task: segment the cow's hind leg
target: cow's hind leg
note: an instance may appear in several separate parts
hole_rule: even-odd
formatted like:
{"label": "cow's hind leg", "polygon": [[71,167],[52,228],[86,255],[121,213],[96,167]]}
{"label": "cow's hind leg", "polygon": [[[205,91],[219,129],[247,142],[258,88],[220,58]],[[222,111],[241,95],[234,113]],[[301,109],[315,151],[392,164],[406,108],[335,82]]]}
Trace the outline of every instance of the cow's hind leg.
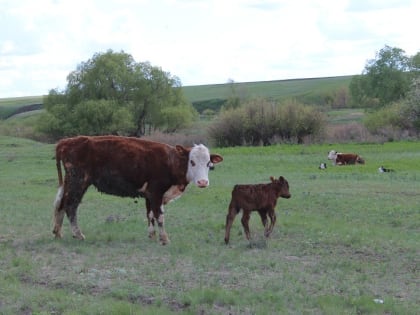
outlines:
{"label": "cow's hind leg", "polygon": [[61,202],[58,202],[56,197],[55,222],[54,234],[59,238],[61,234],[61,227],[64,215],[65,212],[70,222],[72,233],[74,238],[81,240],[85,238],[78,225],[77,218],[77,209],[89,185],[88,178],[83,172],[79,172],[75,169],[70,168],[66,170],[66,175],[62,191]]}
{"label": "cow's hind leg", "polygon": [[54,207],[53,224],[54,225],[53,232],[56,238],[62,238],[62,233],[61,231],[64,217],[65,213],[61,206],[62,202],[63,194],[64,189],[63,186],[60,186],[57,193],[54,203]]}

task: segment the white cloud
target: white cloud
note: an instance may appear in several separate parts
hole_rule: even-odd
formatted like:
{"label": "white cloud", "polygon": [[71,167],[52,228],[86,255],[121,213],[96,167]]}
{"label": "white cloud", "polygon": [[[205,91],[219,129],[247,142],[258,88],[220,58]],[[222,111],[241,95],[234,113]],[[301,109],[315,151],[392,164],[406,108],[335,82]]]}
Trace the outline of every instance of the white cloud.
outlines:
{"label": "white cloud", "polygon": [[141,0],[84,1],[58,0],[21,1],[3,0],[0,15],[0,26],[4,31],[0,33],[0,98],[5,97],[46,94],[52,88],[65,88],[67,75],[76,68],[78,64],[91,58],[93,54],[111,49],[130,53],[137,62],[147,61],[180,78],[184,85],[224,83],[230,78],[237,82],[341,75],[361,73],[367,59],[374,58],[375,52],[388,45],[403,49],[411,56],[420,50],[417,33],[420,23],[416,15],[420,10],[420,2],[412,0],[360,1],[354,0],[344,1],[326,0],[322,1],[250,0]]}

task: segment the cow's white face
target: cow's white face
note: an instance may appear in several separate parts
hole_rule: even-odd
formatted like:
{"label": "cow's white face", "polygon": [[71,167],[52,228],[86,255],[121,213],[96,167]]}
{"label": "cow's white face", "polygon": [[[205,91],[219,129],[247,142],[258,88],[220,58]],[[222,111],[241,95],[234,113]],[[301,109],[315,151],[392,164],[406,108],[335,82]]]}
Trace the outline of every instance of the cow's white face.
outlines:
{"label": "cow's white face", "polygon": [[331,150],[328,155],[328,159],[331,160],[336,160],[337,156],[337,152],[335,150]]}
{"label": "cow's white face", "polygon": [[207,187],[209,185],[209,181],[208,177],[209,167],[213,164],[210,160],[210,154],[208,148],[201,144],[199,145],[195,145],[191,150],[189,154],[188,168],[186,177],[189,182],[193,182],[197,186],[201,188]]}

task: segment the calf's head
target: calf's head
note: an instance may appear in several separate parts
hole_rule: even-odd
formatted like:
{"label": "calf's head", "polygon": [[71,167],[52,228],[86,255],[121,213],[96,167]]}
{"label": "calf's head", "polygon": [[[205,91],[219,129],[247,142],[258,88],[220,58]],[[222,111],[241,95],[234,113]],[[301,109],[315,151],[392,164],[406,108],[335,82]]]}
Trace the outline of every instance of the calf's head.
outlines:
{"label": "calf's head", "polygon": [[291,196],[290,192],[289,191],[289,185],[287,180],[282,176],[280,176],[279,179],[273,178],[275,177],[270,177],[271,183],[275,188],[278,197],[286,198],[290,198]]}
{"label": "calf's head", "polygon": [[[209,184],[208,174],[209,170],[213,165],[223,161],[222,155],[214,154],[210,154],[208,148],[201,144],[199,145],[194,145],[189,151],[188,169],[187,170],[186,178],[188,182],[193,182],[197,186],[201,188],[207,187]],[[177,146],[178,150],[183,147]]]}

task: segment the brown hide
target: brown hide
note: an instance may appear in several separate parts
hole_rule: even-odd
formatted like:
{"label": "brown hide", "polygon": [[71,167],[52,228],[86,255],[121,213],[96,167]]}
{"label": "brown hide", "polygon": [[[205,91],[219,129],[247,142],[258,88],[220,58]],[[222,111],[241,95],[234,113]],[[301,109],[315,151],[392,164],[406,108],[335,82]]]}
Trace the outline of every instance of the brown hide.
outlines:
{"label": "brown hide", "polygon": [[341,165],[354,164],[358,163],[360,164],[364,164],[364,160],[358,155],[357,154],[343,153],[337,153],[336,162],[337,165]]}
{"label": "brown hide", "polygon": [[[280,176],[279,180],[271,177],[271,183],[265,184],[243,185],[235,185],[232,192],[232,196],[226,219],[225,243],[228,244],[229,240],[230,232],[231,227],[236,216],[242,209],[243,213],[241,220],[247,239],[250,239],[249,222],[251,211],[258,211],[265,229],[265,236],[268,237],[272,231],[276,221],[275,208],[278,197],[286,198],[290,198],[289,186],[287,180]],[[270,218],[270,225],[267,224],[267,214]]]}
{"label": "brown hide", "polygon": [[143,140],[137,138],[109,136],[93,137],[80,136],[61,140],[56,147],[57,161],[61,160],[67,173],[77,170],[82,173],[84,184],[89,186],[93,184],[99,191],[123,197],[137,197],[141,195],[140,189],[147,181],[147,190],[153,193],[163,193],[173,185],[187,185],[186,175],[189,149],[183,150],[164,144]]}
{"label": "brown hide", "polygon": [[[54,235],[61,238],[61,229],[64,213],[66,213],[70,221],[74,238],[85,239],[77,224],[77,208],[84,194],[89,186],[93,185],[101,192],[123,197],[142,197],[146,199],[147,215],[149,226],[149,236],[154,237],[154,223],[157,219],[160,230],[161,241],[164,245],[169,241],[163,227],[163,205],[182,194],[188,184],[187,175],[189,156],[191,149],[180,146],[173,146],[132,137],[102,136],[92,137],[81,136],[60,140],[56,147],[56,160],[59,184],[60,188],[56,198]],[[211,154],[209,164],[222,162],[223,158],[216,154]],[[65,176],[63,181],[61,165],[65,168]]]}

